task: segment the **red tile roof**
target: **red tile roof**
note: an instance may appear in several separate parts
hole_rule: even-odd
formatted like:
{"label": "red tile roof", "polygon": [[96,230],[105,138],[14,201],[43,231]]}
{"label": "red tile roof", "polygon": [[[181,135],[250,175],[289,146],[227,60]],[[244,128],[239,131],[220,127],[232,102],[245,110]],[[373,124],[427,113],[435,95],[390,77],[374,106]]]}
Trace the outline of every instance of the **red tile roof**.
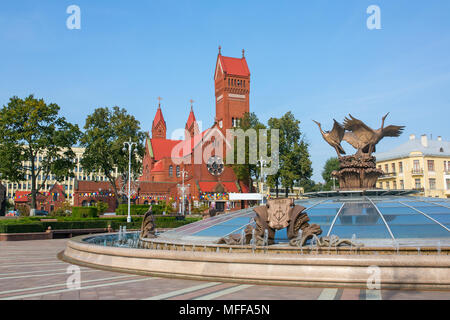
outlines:
{"label": "red tile roof", "polygon": [[160,107],[159,105],[153,121],[153,127],[159,122],[162,120],[162,121],[165,125],[165,121]]}
{"label": "red tile roof", "polygon": [[196,120],[192,107],[191,106],[191,111],[190,111],[186,125],[186,128],[190,128],[193,123],[197,121]]}
{"label": "red tile roof", "polygon": [[160,172],[164,171],[164,167],[162,161],[157,161],[155,165],[151,171],[152,172]]}
{"label": "red tile roof", "polygon": [[227,57],[220,55],[219,54],[219,58],[222,68],[223,72],[231,75],[244,76],[250,76],[250,72],[245,58],[239,58]]}
{"label": "red tile roof", "polygon": [[239,191],[237,186],[235,182],[210,182],[204,181],[202,182],[198,182],[200,188],[202,192],[215,192],[216,188],[218,184],[222,184],[224,187],[226,192],[230,193],[238,193]]}
{"label": "red tile roof", "polygon": [[182,142],[182,140],[173,140],[158,138],[153,138],[149,141],[151,141],[152,148],[155,160],[158,161],[164,158],[171,158],[171,154],[172,150],[178,143]]}

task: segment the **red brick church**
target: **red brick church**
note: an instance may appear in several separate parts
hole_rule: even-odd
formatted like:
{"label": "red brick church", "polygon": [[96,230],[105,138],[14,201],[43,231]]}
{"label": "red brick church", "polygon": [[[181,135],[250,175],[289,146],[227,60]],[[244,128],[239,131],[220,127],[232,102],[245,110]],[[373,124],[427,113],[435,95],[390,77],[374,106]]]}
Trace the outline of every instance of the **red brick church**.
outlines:
{"label": "red brick church", "polygon": [[[216,108],[216,114],[212,126],[201,132],[194,113],[192,105],[185,126],[185,136],[183,140],[171,140],[167,138],[167,127],[160,102],[152,124],[151,136],[148,132],[145,144],[146,151],[143,161],[143,171],[138,183],[138,187],[133,199],[136,204],[145,204],[160,201],[173,201],[179,208],[182,193],[180,189],[183,179],[186,187],[186,209],[189,204],[196,205],[202,202],[208,203],[220,211],[241,208],[245,203],[231,203],[228,199],[228,193],[249,193],[249,187],[243,181],[238,181],[232,168],[224,165],[224,159],[229,146],[225,140],[226,130],[235,127],[244,114],[249,112],[250,73],[243,50],[241,59],[223,56],[219,47],[214,76]],[[115,210],[115,201],[110,197],[104,197],[109,194],[107,182],[79,181],[76,186],[74,197],[75,205],[92,205],[93,201],[101,201],[108,202],[110,206],[109,211]]]}

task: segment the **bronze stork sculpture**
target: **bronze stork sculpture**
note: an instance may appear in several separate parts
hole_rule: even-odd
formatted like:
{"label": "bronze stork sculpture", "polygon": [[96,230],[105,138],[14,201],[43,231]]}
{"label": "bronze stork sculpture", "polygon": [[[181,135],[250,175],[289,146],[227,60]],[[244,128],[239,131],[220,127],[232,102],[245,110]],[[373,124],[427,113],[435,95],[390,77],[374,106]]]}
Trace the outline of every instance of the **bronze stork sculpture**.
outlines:
{"label": "bronze stork sculpture", "polygon": [[364,154],[369,156],[376,151],[376,144],[385,137],[396,137],[400,136],[405,126],[395,126],[391,125],[384,128],[384,123],[389,113],[387,113],[382,119],[381,128],[376,130],[372,129],[359,119],[354,118],[350,113],[349,118],[351,119],[345,118],[344,123],[344,128],[350,132],[346,132],[343,139],[357,149],[357,154]]}
{"label": "bronze stork sculpture", "polygon": [[318,126],[320,131],[325,141],[335,149],[339,159],[340,157],[341,159],[341,154],[346,154],[344,149],[342,148],[341,143],[342,139],[344,138],[345,130],[343,126],[334,119],[334,123],[333,127],[331,131],[323,131],[320,123],[314,120],[311,121],[315,122]]}
{"label": "bronze stork sculpture", "polygon": [[[376,145],[385,137],[399,137],[403,131],[404,126],[398,126],[390,125],[386,127],[384,125],[389,112],[383,117],[380,129],[375,130],[366,125],[365,123],[349,114],[349,118],[345,117],[343,128],[335,119],[332,131],[324,132],[321,128],[320,122],[313,121],[318,125],[324,139],[328,143],[334,148],[338,154],[340,165],[340,169],[331,173],[339,179],[340,189],[347,190],[375,188],[377,179],[384,173],[381,169],[376,169],[376,160],[372,153],[376,151]],[[346,141],[357,150],[356,154],[347,156],[340,156],[345,153],[341,145],[342,140]]]}

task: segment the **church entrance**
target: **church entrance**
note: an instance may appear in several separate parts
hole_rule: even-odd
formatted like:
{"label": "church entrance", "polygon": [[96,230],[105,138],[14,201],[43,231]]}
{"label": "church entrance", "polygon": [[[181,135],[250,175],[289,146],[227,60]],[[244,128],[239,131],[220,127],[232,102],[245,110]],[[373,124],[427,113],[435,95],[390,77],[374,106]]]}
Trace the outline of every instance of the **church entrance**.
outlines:
{"label": "church entrance", "polygon": [[225,202],[223,201],[216,201],[215,204],[215,209],[220,212],[226,211],[225,210]]}

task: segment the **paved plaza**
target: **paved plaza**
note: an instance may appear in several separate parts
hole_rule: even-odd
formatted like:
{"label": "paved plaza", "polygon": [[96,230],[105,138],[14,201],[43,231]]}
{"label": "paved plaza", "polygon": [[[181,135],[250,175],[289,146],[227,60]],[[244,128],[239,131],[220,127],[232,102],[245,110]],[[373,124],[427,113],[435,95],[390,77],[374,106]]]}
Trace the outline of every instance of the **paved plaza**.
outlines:
{"label": "paved plaza", "polygon": [[81,287],[77,289],[67,288],[68,279],[74,274],[68,272],[70,265],[58,259],[57,254],[64,250],[67,239],[47,240],[12,242],[0,242],[0,300],[16,300],[25,299],[44,300],[48,299],[73,300],[145,299],[154,300],[330,300],[378,300],[415,299],[450,300],[450,291],[377,290],[354,289],[348,288],[318,288],[254,285],[173,279],[126,274],[81,267]]}

